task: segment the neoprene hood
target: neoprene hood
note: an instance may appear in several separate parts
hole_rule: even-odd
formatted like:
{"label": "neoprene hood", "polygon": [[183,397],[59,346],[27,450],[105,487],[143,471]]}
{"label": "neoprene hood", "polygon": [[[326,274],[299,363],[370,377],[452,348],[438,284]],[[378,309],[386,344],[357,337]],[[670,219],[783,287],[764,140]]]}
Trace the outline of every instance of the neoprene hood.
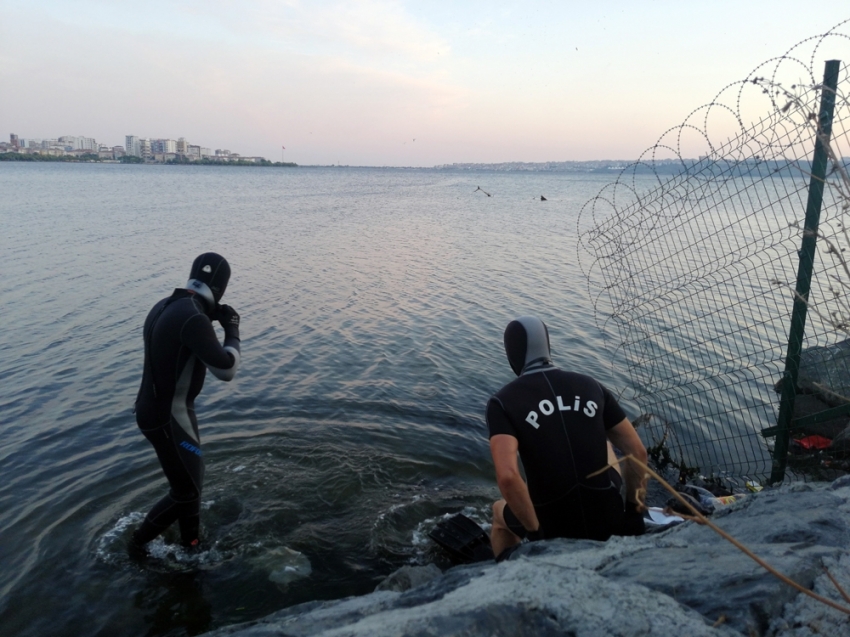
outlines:
{"label": "neoprene hood", "polygon": [[187,285],[187,289],[195,291],[214,305],[219,302],[223,295],[227,286],[231,272],[230,266],[225,258],[213,252],[209,252],[200,255],[194,260]]}
{"label": "neoprene hood", "polygon": [[552,367],[548,330],[545,324],[538,318],[531,316],[523,316],[509,323],[504,334],[504,344],[508,360],[512,369],[518,377],[526,372]]}

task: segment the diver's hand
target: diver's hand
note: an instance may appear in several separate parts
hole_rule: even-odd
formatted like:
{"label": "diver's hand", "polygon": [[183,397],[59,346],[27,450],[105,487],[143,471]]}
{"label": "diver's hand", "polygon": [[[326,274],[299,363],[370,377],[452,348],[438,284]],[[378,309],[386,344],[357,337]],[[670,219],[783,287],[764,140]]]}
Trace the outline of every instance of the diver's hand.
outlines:
{"label": "diver's hand", "polygon": [[231,306],[223,304],[217,306],[216,311],[215,318],[221,325],[224,329],[225,335],[239,339],[239,332],[240,316]]}

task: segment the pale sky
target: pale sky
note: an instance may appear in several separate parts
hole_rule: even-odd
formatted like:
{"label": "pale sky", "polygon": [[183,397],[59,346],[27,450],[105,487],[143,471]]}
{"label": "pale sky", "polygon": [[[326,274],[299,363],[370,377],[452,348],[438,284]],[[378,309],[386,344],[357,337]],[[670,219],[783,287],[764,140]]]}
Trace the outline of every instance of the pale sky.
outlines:
{"label": "pale sky", "polygon": [[286,145],[285,160],[306,164],[425,166],[455,162],[556,161],[591,159],[633,159],[729,83],[745,78],[758,64],[784,53],[800,40],[825,32],[850,15],[839,15],[840,3],[826,3],[820,11],[799,0],[623,1],[542,2],[361,0],[348,2],[283,0],[0,0],[0,134],[43,139],[69,135],[93,137],[108,145],[123,145],[126,134],[155,138],[185,138],[192,144],[281,160],[281,145]]}

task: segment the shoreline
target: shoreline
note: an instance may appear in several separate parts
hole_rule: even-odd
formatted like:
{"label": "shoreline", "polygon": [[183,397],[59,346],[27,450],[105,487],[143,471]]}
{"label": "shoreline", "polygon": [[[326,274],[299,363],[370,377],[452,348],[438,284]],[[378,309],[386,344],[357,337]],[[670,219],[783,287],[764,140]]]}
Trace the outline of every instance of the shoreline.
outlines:
{"label": "shoreline", "polygon": [[[848,616],[806,596],[782,582],[707,527],[688,521],[637,537],[613,537],[607,541],[555,539],[524,544],[502,564],[490,561],[456,566],[441,573],[434,567],[406,567],[388,577],[370,594],[333,600],[317,600],[287,607],[262,618],[215,628],[209,637],[268,637],[275,635],[375,637],[436,634],[475,637],[528,634],[695,635],[731,637],[756,634],[802,637],[813,634],[847,634]],[[850,555],[845,544],[850,522],[850,476],[827,483],[794,483],[756,493],[713,516],[721,527],[795,581],[840,606],[847,607],[835,583],[846,588],[850,583]]]}
{"label": "shoreline", "polygon": [[174,166],[231,166],[254,167],[276,167],[281,168],[298,167],[298,163],[290,162],[274,162],[268,161],[258,162],[238,160],[227,161],[203,159],[196,161],[168,161],[164,162],[150,161],[127,161],[99,158],[92,156],[77,157],[64,155],[60,156],[33,154],[9,153],[0,153],[0,162],[51,163],[71,163],[141,165]]}
{"label": "shoreline", "polygon": [[683,176],[700,173],[710,175],[721,173],[726,177],[769,177],[773,178],[796,177],[807,168],[806,163],[797,164],[751,160],[724,166],[722,170],[707,163],[705,158],[695,159],[657,160],[651,164],[643,164],[638,161],[618,160],[595,160],[552,162],[505,162],[488,164],[468,163],[443,164],[430,166],[390,166],[335,164],[309,164],[301,165],[294,162],[273,162],[266,160],[259,162],[238,160],[226,161],[205,158],[197,161],[146,161],[133,157],[134,161],[97,158],[91,155],[79,157],[10,153],[0,153],[0,162],[89,163],[171,166],[236,166],[257,167],[368,170],[419,170],[439,172],[555,174],[568,175],[592,174],[618,176],[624,173],[639,175],[663,175],[669,177]]}

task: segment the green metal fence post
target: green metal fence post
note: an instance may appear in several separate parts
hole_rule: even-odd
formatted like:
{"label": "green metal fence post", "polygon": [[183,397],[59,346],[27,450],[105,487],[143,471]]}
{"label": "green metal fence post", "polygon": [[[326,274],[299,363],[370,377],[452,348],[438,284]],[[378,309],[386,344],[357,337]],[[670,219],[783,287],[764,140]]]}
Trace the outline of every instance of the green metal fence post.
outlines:
{"label": "green metal fence post", "polygon": [[785,474],[798,375],[805,327],[808,297],[810,289],[817,234],[828,161],[827,147],[830,139],[840,64],[838,60],[826,61],[820,109],[818,116],[818,129],[811,169],[811,174],[796,286],[796,292],[792,314],[786,358],[785,370],[782,381],[782,394],[777,423],[777,430],[770,483],[775,484],[783,481]]}

